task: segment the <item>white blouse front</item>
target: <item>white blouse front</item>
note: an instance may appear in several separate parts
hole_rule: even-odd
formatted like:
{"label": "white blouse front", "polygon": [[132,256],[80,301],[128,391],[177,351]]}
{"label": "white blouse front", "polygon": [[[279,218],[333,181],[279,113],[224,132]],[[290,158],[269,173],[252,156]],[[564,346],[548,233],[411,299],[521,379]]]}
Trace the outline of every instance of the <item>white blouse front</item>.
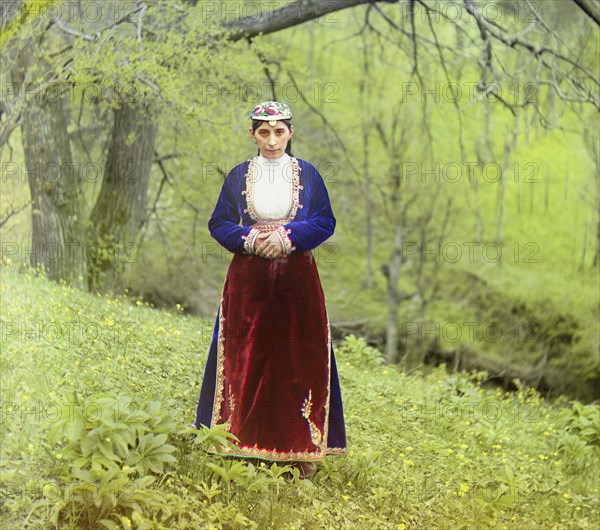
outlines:
{"label": "white blouse front", "polygon": [[269,159],[258,154],[254,184],[253,197],[254,209],[259,217],[266,220],[271,219],[279,219],[285,217],[288,213],[292,204],[292,172],[291,157],[287,153],[276,159]]}

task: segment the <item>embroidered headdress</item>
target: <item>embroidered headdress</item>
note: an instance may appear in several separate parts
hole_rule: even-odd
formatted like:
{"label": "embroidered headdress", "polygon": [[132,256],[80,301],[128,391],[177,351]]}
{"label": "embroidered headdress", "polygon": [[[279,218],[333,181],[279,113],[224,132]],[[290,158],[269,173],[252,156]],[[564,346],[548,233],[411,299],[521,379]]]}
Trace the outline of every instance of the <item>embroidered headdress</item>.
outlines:
{"label": "embroidered headdress", "polygon": [[273,101],[267,101],[261,103],[254,108],[250,115],[253,120],[259,120],[268,121],[271,126],[275,125],[277,120],[290,119],[293,117],[289,106],[284,103]]}

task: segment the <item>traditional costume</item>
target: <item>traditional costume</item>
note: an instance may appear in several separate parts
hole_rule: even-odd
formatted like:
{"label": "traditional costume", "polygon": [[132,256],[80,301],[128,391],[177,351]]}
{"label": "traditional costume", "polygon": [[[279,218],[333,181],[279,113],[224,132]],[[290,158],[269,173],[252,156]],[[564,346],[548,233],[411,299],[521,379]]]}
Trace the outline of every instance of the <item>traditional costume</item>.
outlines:
{"label": "traditional costume", "polygon": [[[345,427],[340,388],[324,297],[312,250],[332,235],[336,224],[323,178],[312,164],[287,154],[277,159],[268,159],[260,155],[237,165],[226,176],[215,208],[209,222],[210,233],[221,245],[234,254],[225,279],[202,385],[195,427],[228,423],[227,429],[239,439],[234,450],[223,446],[218,454],[267,459],[275,461],[318,461],[328,454],[347,453]],[[260,231],[275,231],[281,239],[284,254],[273,260],[253,254],[254,242]],[[265,102],[254,109],[250,117],[267,121],[272,125],[279,119],[291,119],[288,105],[275,102]]]}

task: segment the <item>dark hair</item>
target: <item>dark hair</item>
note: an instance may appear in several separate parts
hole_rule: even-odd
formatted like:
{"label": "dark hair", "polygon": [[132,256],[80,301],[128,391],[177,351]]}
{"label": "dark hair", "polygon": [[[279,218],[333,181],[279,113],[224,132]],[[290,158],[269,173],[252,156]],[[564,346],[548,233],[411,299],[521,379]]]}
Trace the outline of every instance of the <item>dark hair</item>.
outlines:
{"label": "dark hair", "polygon": [[[254,132],[266,121],[260,120],[252,120],[252,128]],[[287,144],[285,152],[290,156],[293,156],[291,149],[292,145],[292,140],[290,139]],[[283,122],[288,128],[288,130],[291,130],[291,120],[287,119],[282,120],[276,120]],[[260,154],[260,148],[257,153]]]}

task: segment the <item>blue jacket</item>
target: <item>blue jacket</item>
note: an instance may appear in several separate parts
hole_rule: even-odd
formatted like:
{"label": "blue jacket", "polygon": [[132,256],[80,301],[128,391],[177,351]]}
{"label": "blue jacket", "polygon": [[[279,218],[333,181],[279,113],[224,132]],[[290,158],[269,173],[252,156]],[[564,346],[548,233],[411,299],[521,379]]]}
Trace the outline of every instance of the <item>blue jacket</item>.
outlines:
{"label": "blue jacket", "polygon": [[[325,184],[321,175],[313,165],[301,159],[293,158],[299,165],[298,181],[293,184],[297,187],[295,206],[292,210],[293,216],[284,226],[292,243],[292,252],[301,252],[315,248],[331,236],[334,232],[336,223]],[[251,182],[249,186],[249,170],[251,158],[233,168],[225,178],[217,203],[208,224],[211,236],[232,253],[245,253],[244,246],[245,240],[257,219],[250,204]]]}

